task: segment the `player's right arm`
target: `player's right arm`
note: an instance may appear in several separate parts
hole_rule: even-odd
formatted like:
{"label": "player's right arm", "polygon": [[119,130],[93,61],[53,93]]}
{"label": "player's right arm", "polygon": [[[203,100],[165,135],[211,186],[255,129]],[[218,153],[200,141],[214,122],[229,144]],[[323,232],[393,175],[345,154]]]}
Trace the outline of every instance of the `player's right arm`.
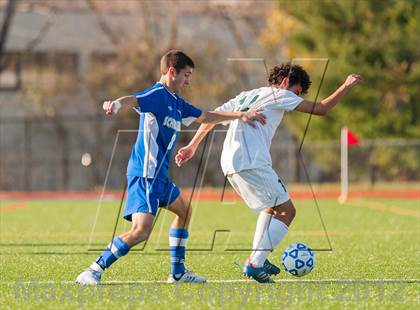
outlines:
{"label": "player's right arm", "polygon": [[319,103],[314,102],[305,100],[300,103],[295,109],[297,111],[318,115],[324,115],[336,106],[336,105],[347,92],[356,85],[360,83],[362,80],[361,76],[356,74],[350,74],[346,79],[346,81],[333,93],[328,97],[324,99]]}
{"label": "player's right arm", "polygon": [[188,145],[180,149],[175,157],[175,161],[178,166],[180,166],[189,160],[193,157],[199,145],[209,132],[214,128],[217,123],[221,123],[225,125],[229,125],[229,121],[239,119],[242,121],[255,128],[254,122],[257,121],[264,125],[266,122],[266,117],[258,108],[254,109],[252,108],[245,112],[235,112],[239,95],[235,98],[230,100],[213,111],[204,112],[205,116],[197,120],[201,124],[195,135],[189,143]]}
{"label": "player's right arm", "polygon": [[112,101],[105,101],[103,104],[103,108],[107,115],[112,115],[117,113],[119,109],[123,107],[124,108],[137,107],[138,105],[138,99],[134,96],[124,96]]}
{"label": "player's right arm", "polygon": [[[213,122],[202,122],[199,128],[189,144],[184,147],[180,149],[175,157],[175,161],[178,166],[180,166],[189,160],[193,157],[199,145],[209,132],[217,125]],[[234,98],[225,103],[221,106],[217,108],[214,112],[219,112],[217,113],[224,112],[231,113],[235,111],[236,103],[238,98]],[[229,122],[228,121],[223,124],[228,126]]]}
{"label": "player's right arm", "polygon": [[193,157],[198,147],[201,142],[206,136],[215,126],[215,124],[209,123],[202,123],[194,136],[187,146],[183,147],[180,149],[175,157],[175,161],[178,166],[180,166],[189,160]]}

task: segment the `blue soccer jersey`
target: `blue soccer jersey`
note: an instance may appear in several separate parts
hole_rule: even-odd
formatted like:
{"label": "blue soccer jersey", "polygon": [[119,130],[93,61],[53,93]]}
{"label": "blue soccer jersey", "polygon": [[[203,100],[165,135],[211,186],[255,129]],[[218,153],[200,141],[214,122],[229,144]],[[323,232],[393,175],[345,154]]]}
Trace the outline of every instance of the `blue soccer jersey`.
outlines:
{"label": "blue soccer jersey", "polygon": [[188,103],[174,93],[171,93],[162,83],[158,82],[153,86],[134,95],[137,99],[140,110],[139,129],[136,141],[131,154],[127,169],[127,175],[136,176],[147,178],[156,178],[166,180],[168,176],[169,162],[172,155],[174,146],[179,136],[181,127],[181,122],[186,126],[190,125],[193,121],[201,115],[202,111]]}

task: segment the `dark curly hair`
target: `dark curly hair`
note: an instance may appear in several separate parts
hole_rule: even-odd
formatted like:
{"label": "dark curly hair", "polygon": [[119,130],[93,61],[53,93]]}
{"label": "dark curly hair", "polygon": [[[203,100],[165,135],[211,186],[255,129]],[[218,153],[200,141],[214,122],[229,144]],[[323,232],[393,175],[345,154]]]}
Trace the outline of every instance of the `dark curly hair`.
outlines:
{"label": "dark curly hair", "polygon": [[308,74],[301,66],[297,65],[292,65],[289,63],[278,65],[272,68],[270,72],[269,81],[270,85],[277,85],[281,84],[282,80],[287,77],[289,78],[289,87],[298,84],[300,84],[302,88],[302,94],[306,94],[311,84],[310,78]]}

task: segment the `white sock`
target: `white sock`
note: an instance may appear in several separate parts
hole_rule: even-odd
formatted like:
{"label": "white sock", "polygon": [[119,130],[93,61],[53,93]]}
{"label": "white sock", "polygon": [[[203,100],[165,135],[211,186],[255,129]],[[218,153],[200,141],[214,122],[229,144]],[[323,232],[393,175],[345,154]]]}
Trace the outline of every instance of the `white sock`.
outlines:
{"label": "white sock", "polygon": [[259,244],[263,237],[265,232],[268,228],[268,226],[272,218],[272,215],[268,213],[264,212],[260,212],[256,225],[256,230],[254,236],[252,249],[255,250],[257,249]]}
{"label": "white sock", "polygon": [[96,271],[101,273],[101,275],[104,271],[100,265],[95,262],[94,262],[90,265],[89,269],[90,268]]}
{"label": "white sock", "polygon": [[288,231],[288,226],[281,221],[273,217],[272,215],[265,212],[261,212],[257,221],[256,230],[254,237],[253,246],[253,252],[251,253],[250,260],[251,264],[256,267],[262,267],[269,254],[273,251],[286,235]]}

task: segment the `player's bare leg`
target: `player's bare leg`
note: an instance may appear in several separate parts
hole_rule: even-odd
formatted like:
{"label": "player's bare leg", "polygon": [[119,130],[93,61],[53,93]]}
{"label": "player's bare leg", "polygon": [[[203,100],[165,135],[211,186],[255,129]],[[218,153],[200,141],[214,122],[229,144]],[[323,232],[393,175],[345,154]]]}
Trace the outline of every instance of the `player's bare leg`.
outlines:
{"label": "player's bare leg", "polygon": [[180,195],[167,209],[176,214],[176,216],[172,223],[169,233],[169,240],[171,260],[171,274],[168,279],[168,283],[178,283],[182,282],[195,283],[201,283],[206,281],[206,279],[195,275],[184,266],[186,242],[189,235],[188,228],[189,222],[191,217],[192,209],[188,202]]}
{"label": "player's bare leg", "polygon": [[132,216],[132,225],[130,230],[113,239],[113,240],[106,248],[96,261],[92,263],[88,269],[84,271],[77,277],[76,282],[83,285],[95,285],[99,283],[103,272],[113,264],[119,258],[127,254],[131,247],[145,240],[149,237],[152,227],[154,216],[150,213],[134,213]]}
{"label": "player's bare leg", "polygon": [[296,215],[296,210],[291,200],[289,200],[284,203],[273,208],[270,208],[263,211],[269,213],[269,214],[273,214],[274,218],[282,222],[289,227]]}
{"label": "player's bare leg", "polygon": [[176,216],[171,225],[171,229],[172,228],[189,229],[188,228],[192,213],[192,208],[184,198],[180,195],[168,208],[171,212],[173,212]]}
{"label": "player's bare leg", "polygon": [[120,237],[130,248],[146,240],[149,236],[151,232],[153,224],[154,216],[150,213],[134,213],[132,216],[132,225],[130,230],[120,235]]}

